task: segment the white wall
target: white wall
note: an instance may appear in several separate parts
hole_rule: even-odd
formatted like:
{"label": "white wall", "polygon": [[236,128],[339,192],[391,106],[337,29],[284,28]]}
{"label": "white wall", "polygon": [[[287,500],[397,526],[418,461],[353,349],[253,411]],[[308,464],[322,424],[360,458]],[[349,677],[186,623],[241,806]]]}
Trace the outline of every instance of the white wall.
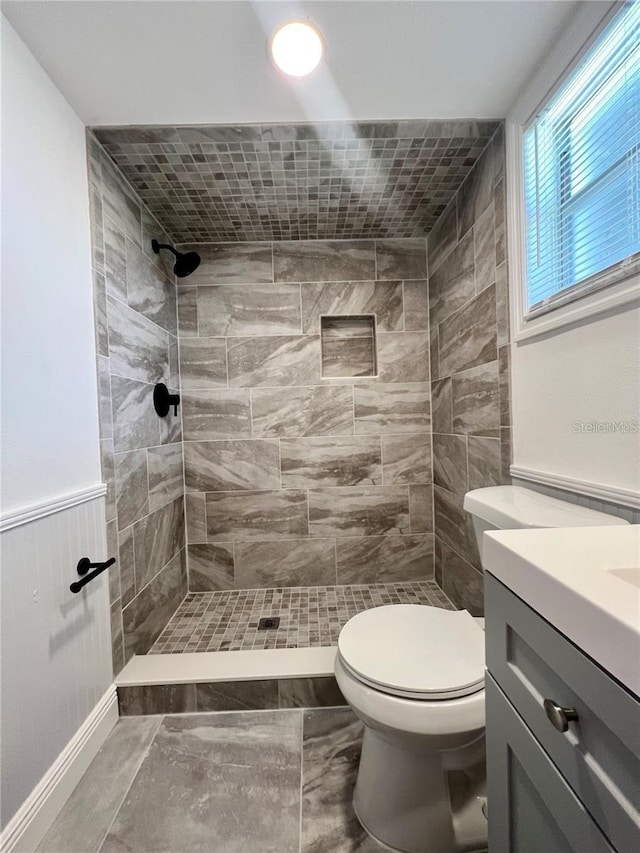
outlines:
{"label": "white wall", "polygon": [[12,28],[3,17],[2,24],[2,238],[1,348],[2,460],[1,507],[3,512],[100,482],[97,399],[94,350],[89,213],[84,126]]}
{"label": "white wall", "polygon": [[630,490],[640,497],[640,432],[635,432],[577,431],[575,422],[590,422],[640,421],[640,307],[630,307],[619,312],[592,318],[575,327],[559,330],[544,337],[514,344],[512,350],[512,389],[514,436],[513,465],[618,490]]}
{"label": "white wall", "polygon": [[[65,750],[111,684],[108,581],[104,575],[75,597],[69,590],[80,556],[105,558],[104,500],[100,495],[99,446],[93,322],[89,215],[84,126],[8,23],[2,17],[2,444],[2,503],[0,517],[1,667],[2,825],[5,829],[0,845],[9,851],[42,811],[52,783],[34,799],[32,792]],[[92,500],[25,523],[19,512],[39,505],[44,512],[58,506],[55,499],[92,488]]]}

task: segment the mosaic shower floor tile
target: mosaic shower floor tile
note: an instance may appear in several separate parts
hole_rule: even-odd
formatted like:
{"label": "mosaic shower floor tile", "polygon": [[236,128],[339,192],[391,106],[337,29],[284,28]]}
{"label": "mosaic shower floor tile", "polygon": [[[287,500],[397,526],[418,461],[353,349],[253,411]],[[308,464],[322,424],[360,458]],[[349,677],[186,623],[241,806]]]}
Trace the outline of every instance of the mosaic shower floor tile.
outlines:
{"label": "mosaic shower floor tile", "polygon": [[[449,609],[456,609],[434,581],[388,584],[240,590],[188,594],[150,650],[149,654],[208,652],[255,649],[298,648],[336,645],[341,627],[353,616],[362,611],[387,604],[422,604]],[[279,618],[279,627],[258,631],[259,620],[264,618]]]}

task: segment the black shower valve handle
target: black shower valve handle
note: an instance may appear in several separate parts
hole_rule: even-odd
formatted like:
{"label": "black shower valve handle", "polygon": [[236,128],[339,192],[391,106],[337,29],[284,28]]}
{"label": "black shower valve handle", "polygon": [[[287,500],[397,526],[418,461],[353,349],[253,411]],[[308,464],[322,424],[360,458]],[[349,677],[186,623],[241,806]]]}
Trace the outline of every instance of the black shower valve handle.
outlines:
{"label": "black shower valve handle", "polygon": [[167,387],[164,383],[159,383],[154,387],[153,401],[155,410],[159,417],[166,417],[172,405],[174,409],[174,417],[178,415],[178,407],[180,403],[180,395],[170,393]]}

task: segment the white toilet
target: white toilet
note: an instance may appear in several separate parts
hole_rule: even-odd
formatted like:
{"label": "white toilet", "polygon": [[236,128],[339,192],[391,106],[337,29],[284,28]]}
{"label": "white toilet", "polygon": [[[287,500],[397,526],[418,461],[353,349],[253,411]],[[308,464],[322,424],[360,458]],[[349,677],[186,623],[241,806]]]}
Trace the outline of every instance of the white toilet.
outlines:
{"label": "white toilet", "polygon": [[[465,770],[479,764],[484,756],[484,635],[481,624],[466,611],[450,611],[422,605],[389,605],[362,612],[347,622],[339,636],[335,672],[340,689],[365,728],[359,771],[354,796],[354,808],[363,827],[376,839],[399,853],[445,853],[486,848],[486,829],[479,804],[454,820],[449,796],[447,771]],[[511,485],[475,490],[465,495],[464,508],[472,514],[480,550],[484,530],[532,527],[565,527],[626,524],[620,519]]]}

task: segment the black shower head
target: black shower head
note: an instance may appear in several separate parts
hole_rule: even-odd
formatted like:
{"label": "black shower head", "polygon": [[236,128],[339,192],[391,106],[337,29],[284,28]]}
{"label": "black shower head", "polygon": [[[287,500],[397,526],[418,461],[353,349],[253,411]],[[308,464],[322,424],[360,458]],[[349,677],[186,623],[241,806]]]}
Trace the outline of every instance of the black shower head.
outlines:
{"label": "black shower head", "polygon": [[189,276],[199,266],[201,259],[198,253],[194,252],[181,253],[169,244],[160,244],[154,238],[151,242],[154,253],[158,254],[161,249],[166,249],[172,252],[176,258],[173,271],[176,276],[182,278]]}

